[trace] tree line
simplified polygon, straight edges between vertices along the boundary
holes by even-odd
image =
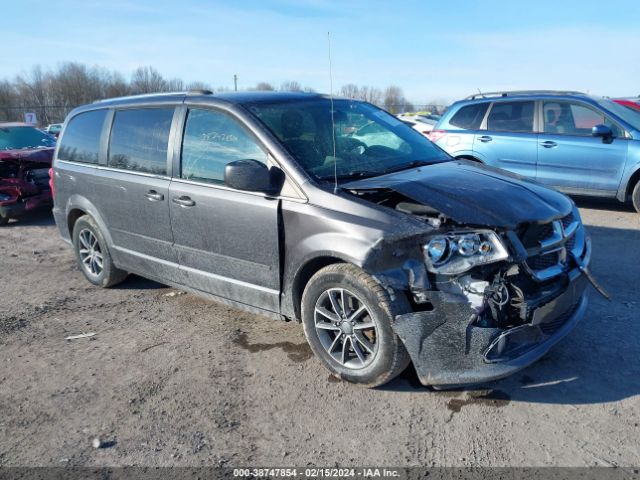
[[[142,66],[136,69],[128,79],[119,72],[75,62],[65,62],[52,69],[44,69],[38,65],[34,67],[27,73],[18,75],[12,79],[0,79],[0,121],[23,121],[25,112],[35,112],[40,125],[62,122],[69,111],[77,106],[93,102],[102,99],[129,95],[202,89],[220,92],[234,90],[229,87],[213,87],[205,81],[186,82],[178,78],[166,78],[152,66]],[[406,99],[401,88],[394,85],[381,89],[374,87],[348,84],[341,87],[338,93],[342,96],[367,101],[384,108],[393,113],[400,113],[414,110],[415,106]],[[298,81],[287,81],[278,86],[265,82],[260,82],[252,87],[243,90],[313,92],[313,88],[301,85]]]

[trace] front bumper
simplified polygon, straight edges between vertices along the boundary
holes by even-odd
[[[474,312],[464,298],[441,292],[434,292],[436,300],[434,311],[416,312],[397,316],[392,327],[403,342],[410,356],[422,385],[451,386],[481,383],[506,377],[524,368],[539,359],[555,344],[569,333],[584,315],[587,307],[586,287],[588,280],[577,268],[568,273],[569,281],[564,291],[553,299],[538,308],[531,323],[507,329],[482,327],[470,324]]]
[[[14,203],[0,205],[0,214],[5,217],[12,218],[18,217],[30,211],[45,207],[52,205],[52,196],[50,191],[47,191],[40,194],[20,199]]]

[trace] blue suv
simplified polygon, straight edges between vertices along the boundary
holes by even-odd
[[[640,212],[640,114],[606,98],[598,98],[578,92],[540,91],[478,93],[454,104],[447,110],[430,135],[431,140],[454,157],[477,161],[526,176],[570,194],[615,198],[623,202],[632,199],[635,209]]]

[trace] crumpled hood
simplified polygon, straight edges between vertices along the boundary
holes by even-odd
[[[11,161],[19,163],[24,162],[45,163],[43,164],[51,165],[55,148],[49,148],[25,149],[11,150],[0,150],[0,162],[5,161]]]
[[[395,191],[419,203],[430,206],[458,223],[470,225],[482,225],[512,229],[524,222],[544,223],[568,215],[573,207],[573,202],[565,195],[519,176],[491,167],[467,161],[451,161],[342,184],[343,189],[354,190],[376,190],[387,189]]]

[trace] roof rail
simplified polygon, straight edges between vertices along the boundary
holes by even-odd
[[[158,97],[170,96],[181,95],[185,95],[185,92],[159,92],[155,93],[137,94],[109,98],[101,99],[96,100],[92,102],[93,104],[114,101],[119,101],[131,99],[140,99]]]
[[[465,98],[465,100],[471,100],[479,98],[498,97],[505,97],[519,95],[536,95],[540,94],[551,95],[586,95],[584,92],[574,91],[546,90],[515,90],[513,91],[482,92],[471,95]]]

